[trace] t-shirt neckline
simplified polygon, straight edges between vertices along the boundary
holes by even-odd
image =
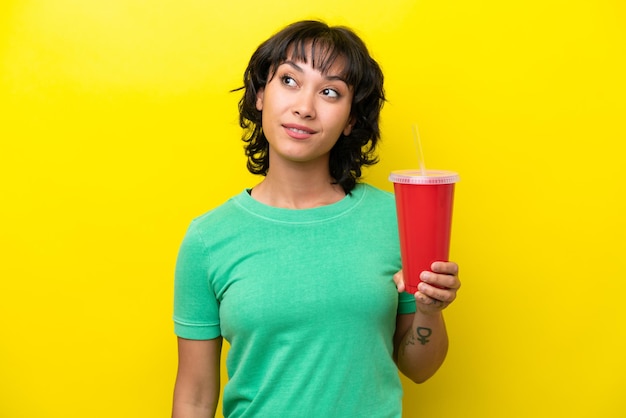
[[[254,216],[267,220],[282,223],[304,223],[321,222],[342,216],[360,204],[366,193],[367,187],[363,184],[357,184],[353,190],[340,200],[332,204],[320,206],[312,208],[300,209],[281,208],[272,206],[259,202],[250,195],[249,189],[244,190],[233,198],[234,203],[242,209]]]

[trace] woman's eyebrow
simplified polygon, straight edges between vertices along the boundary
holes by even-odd
[[[289,65],[295,69],[296,71],[300,72],[304,72],[304,70],[298,65],[294,62],[289,60],[285,61],[282,63],[285,64]]]
[[[325,75],[324,78],[330,81],[337,80],[342,82],[348,85],[348,84],[347,80],[343,77],[339,75]]]
[[[330,81],[332,81],[336,80],[344,82],[346,84],[348,84],[345,78],[339,75],[335,75],[323,74],[324,78]],[[295,70],[301,73],[305,72],[302,68],[293,61],[289,60],[287,60],[282,63],[290,66]]]

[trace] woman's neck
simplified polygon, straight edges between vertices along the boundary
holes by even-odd
[[[252,189],[251,196],[256,200],[270,206],[292,209],[307,209],[336,203],[345,197],[345,193],[342,187],[334,182],[327,170],[283,170],[271,167],[264,180]]]

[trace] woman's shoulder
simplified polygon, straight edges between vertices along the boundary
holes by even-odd
[[[236,212],[238,206],[235,202],[241,199],[241,194],[248,193],[245,191],[242,192],[233,196],[227,200],[200,215],[193,218],[191,223],[197,228],[207,227],[217,223],[217,224],[221,224],[237,218]]]
[[[368,212],[370,216],[377,217],[381,219],[388,219],[391,221],[395,221],[396,212],[395,205],[395,198],[394,194],[370,184],[366,183],[359,183],[355,189],[361,196],[362,208]]]
[[[354,190],[364,195],[365,198],[376,200],[383,202],[395,202],[394,194],[390,192],[377,187],[371,184],[367,183],[358,183]]]

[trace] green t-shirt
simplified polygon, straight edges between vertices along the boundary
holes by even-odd
[[[176,335],[189,339],[211,339],[222,335],[230,344],[227,365],[229,380],[224,389],[224,416],[230,417],[401,417],[402,388],[392,354],[396,314],[415,312],[415,301],[412,295],[398,294],[392,277],[401,267],[393,194],[359,183],[351,194],[335,204],[309,209],[295,210],[267,206],[255,200],[245,191],[192,222],[180,248],[176,269],[174,317]]]

